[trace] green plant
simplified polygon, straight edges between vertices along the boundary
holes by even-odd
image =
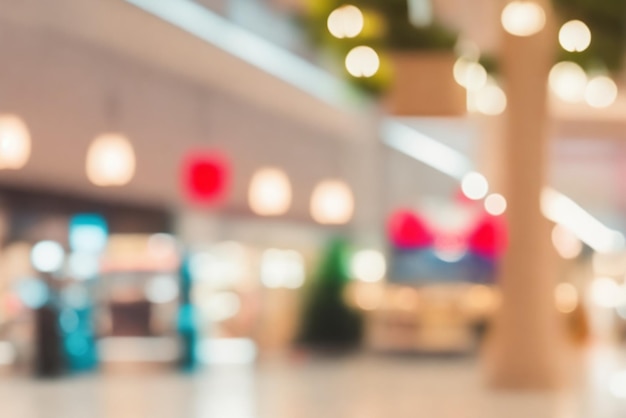
[[[348,251],[346,243],[341,239],[336,239],[331,242],[324,255],[318,272],[309,289],[309,296],[304,310],[300,335],[298,339],[300,343],[308,346],[330,348],[347,348],[355,346],[361,341],[362,323],[360,315],[346,304],[344,297],[344,291],[350,279],[347,270],[347,263]]]
[[[342,64],[348,52],[356,46],[365,45],[374,48],[380,56],[381,62],[380,69],[373,77],[365,78],[356,78],[344,72],[345,76],[362,90],[372,94],[377,95],[385,91],[394,75],[387,55],[388,51],[434,51],[441,50],[450,51],[454,49],[457,41],[457,34],[435,21],[431,25],[423,27],[415,27],[409,20],[407,0],[310,0],[307,14],[303,17],[302,22],[313,44],[331,52],[335,62]],[[337,39],[330,34],[327,28],[327,18],[335,9],[348,4],[356,6],[364,13],[364,27],[360,34],[352,38]]]

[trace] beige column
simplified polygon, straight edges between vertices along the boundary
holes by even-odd
[[[553,293],[554,286],[553,261],[554,253],[550,247],[549,223],[540,212],[540,196],[546,180],[548,129],[547,90],[547,77],[554,58],[553,50],[557,39],[551,20],[550,2],[546,0],[534,0],[542,5],[548,16],[548,25],[539,33],[529,37],[521,37],[505,34],[500,55],[508,106],[503,125],[504,143],[501,154],[503,164],[502,181],[504,192],[508,201],[509,249],[501,268],[500,285],[503,297],[500,310],[496,316],[485,353],[488,381],[494,387],[516,389],[545,389],[557,387],[561,382],[561,362],[563,358],[564,334],[555,309]]]

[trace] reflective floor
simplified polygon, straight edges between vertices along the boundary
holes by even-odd
[[[475,359],[360,356],[348,358],[269,362],[254,367],[224,366],[190,376],[158,373],[142,374],[109,374],[71,378],[54,381],[37,381],[25,378],[0,378],[0,417],[21,418],[137,418],[141,417],[162,418],[208,417],[213,418],[340,418],[436,417],[441,418],[626,418],[626,400],[611,395],[610,386],[621,366],[626,367],[626,349],[596,349],[581,357],[580,366],[588,370],[581,382],[572,382],[571,388],[555,394],[537,393],[501,392],[486,389],[482,383],[479,365]]]

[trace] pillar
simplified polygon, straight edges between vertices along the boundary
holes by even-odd
[[[557,42],[556,33],[551,23],[551,6],[549,0],[533,0],[542,5],[547,15],[547,25],[541,32],[528,37],[519,37],[504,33],[500,58],[508,104],[502,130],[504,142],[500,151],[502,163],[502,186],[508,202],[507,218],[509,225],[509,248],[501,267],[499,282],[502,294],[502,304],[495,318],[485,354],[488,381],[493,387],[513,389],[546,389],[558,387],[561,383],[564,335],[554,304],[553,252],[550,246],[550,228],[540,209],[541,192],[546,183],[546,174],[549,119],[547,104],[547,78],[554,59],[553,49]]]

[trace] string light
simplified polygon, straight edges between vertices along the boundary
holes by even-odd
[[[345,5],[334,10],[329,16],[327,22],[327,26],[330,33],[335,37],[340,39],[347,38],[353,38],[359,35],[363,29],[364,25],[364,17],[361,11],[358,7],[351,5]]]
[[[544,28],[546,21],[546,17],[545,12],[539,4],[531,1],[512,1],[503,10],[501,17],[501,22],[505,30],[512,35],[523,37],[531,36],[539,32]]]
[[[561,28],[559,32],[559,42],[563,49],[570,52],[581,52],[586,50],[590,46],[592,37],[591,32],[587,25],[583,22],[579,20],[573,20],[565,23]]]
[[[549,85],[552,92],[560,99],[566,102],[573,103],[583,102],[588,79],[584,69],[574,62],[563,61],[556,64],[552,67],[549,76]]]
[[[588,105],[595,108],[605,108],[611,106],[616,101],[618,94],[618,88],[615,82],[610,78],[606,76],[597,76],[588,82],[585,92],[585,99]]]
[[[367,46],[357,46],[350,51],[346,57],[345,64],[347,70],[352,76],[360,78],[367,78],[371,77],[377,73],[380,66],[380,59],[375,50]]]
[[[475,108],[482,114],[490,116],[496,116],[501,114],[506,110],[507,104],[507,98],[505,93],[494,81],[493,83],[489,83],[473,95]]]

